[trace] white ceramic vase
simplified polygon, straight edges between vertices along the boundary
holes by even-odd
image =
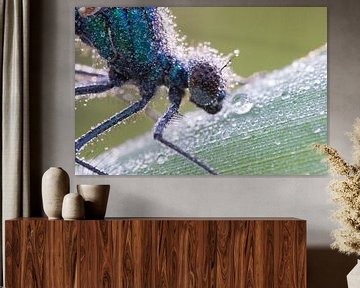
[[[357,264],[350,272],[347,276],[347,278],[348,288],[360,288],[360,259],[359,261],[358,259]]]
[[[66,171],[59,167],[51,167],[43,174],[42,181],[42,192],[43,208],[45,212],[49,219],[61,219],[62,205],[63,199],[65,195],[69,193],[69,182],[70,184],[69,176]]]
[[[85,202],[85,219],[104,219],[106,212],[107,204],[109,195],[110,185],[101,185],[85,184],[77,185],[77,189],[78,193],[82,196]]]
[[[62,211],[62,216],[64,220],[79,220],[84,219],[85,214],[84,205],[84,201],[81,195],[80,194],[75,192],[76,193],[70,193],[66,195],[65,196],[63,200]]]

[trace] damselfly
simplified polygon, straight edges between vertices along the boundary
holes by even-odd
[[[169,9],[164,7],[83,7],[75,9],[75,32],[81,41],[95,50],[106,63],[108,69],[107,73],[88,71],[83,67],[76,66],[76,73],[95,77],[97,81],[75,87],[75,96],[101,93],[131,82],[139,88],[141,99],[98,125],[75,140],[76,163],[98,174],[107,174],[80,157],[79,152],[91,141],[114,126],[136,113],[146,108],[149,102],[153,97],[158,86],[168,86],[168,92],[169,108],[157,122],[154,129],[154,139],[191,161],[211,174],[218,174],[205,163],[163,137],[164,130],[178,114],[179,107],[187,88],[190,93],[190,101],[210,114],[217,114],[222,108],[223,101],[227,93],[229,78],[234,79],[235,75],[228,66],[232,55],[223,56],[206,44],[201,44],[196,47],[188,47],[176,31],[172,15]]]

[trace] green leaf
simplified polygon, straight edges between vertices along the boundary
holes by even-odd
[[[184,118],[168,126],[164,137],[203,161],[221,175],[320,175],[326,173],[327,166],[321,161],[323,157],[312,150],[311,143],[326,143],[327,139],[327,50],[325,46],[296,61],[285,68],[271,72],[246,84],[229,96],[221,112],[216,115],[209,115],[199,110],[185,114]],[[96,158],[91,163],[113,175],[208,175],[205,171],[170,149],[154,141],[151,134],[146,134],[107,151]],[[84,169],[78,167],[77,174],[85,174]]]

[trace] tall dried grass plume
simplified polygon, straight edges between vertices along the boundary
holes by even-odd
[[[314,148],[321,153],[325,155],[328,163],[330,172],[336,177],[331,181],[329,186],[332,200],[338,205],[338,209],[332,215],[334,220],[341,224],[341,227],[332,232],[334,240],[331,247],[347,254],[356,254],[360,257],[360,117],[354,122],[353,131],[349,136],[353,144],[353,152],[354,164],[350,164],[342,158],[336,149],[324,144],[314,144]]]

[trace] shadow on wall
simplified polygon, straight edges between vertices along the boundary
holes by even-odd
[[[32,216],[42,216],[41,185],[42,170],[41,167],[43,151],[42,145],[43,129],[42,124],[43,120],[42,109],[43,111],[42,103],[44,96],[42,93],[42,84],[44,79],[41,77],[44,64],[41,59],[43,52],[44,45],[42,45],[45,40],[44,37],[43,29],[44,16],[46,12],[44,5],[44,0],[30,2],[30,28],[29,51],[29,103],[30,117],[29,121],[30,137],[30,189],[31,193],[30,204],[31,209],[30,214]]]
[[[152,197],[147,198],[141,197],[137,195],[137,191],[128,187],[126,192],[122,191],[120,198],[114,199],[114,202],[112,199],[117,192],[114,191],[110,192],[110,196],[107,208],[108,213],[107,213],[106,217],[162,217],[165,215],[168,217],[180,217],[184,216],[181,210],[177,209],[175,205],[169,207],[150,198]],[[119,203],[123,203],[121,207],[119,207]],[[156,213],[160,211],[160,214]]]
[[[347,288],[346,276],[352,269],[356,263],[356,256],[349,256],[345,255],[333,250],[325,248],[321,248],[317,249],[307,249],[307,260],[308,266],[307,270],[308,278],[308,288]]]

